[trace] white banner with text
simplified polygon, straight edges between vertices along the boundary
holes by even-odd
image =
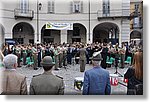
[[[46,22],[46,29],[50,29],[61,30],[73,30],[73,23],[52,23],[48,22],[47,24]]]

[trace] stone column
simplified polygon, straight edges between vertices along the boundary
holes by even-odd
[[[4,35],[4,28],[3,30],[1,24],[0,27],[0,50],[2,49],[2,45],[4,42],[4,38],[5,40]],[[1,52],[0,55],[0,66],[1,68],[2,57]]]
[[[119,46],[122,42],[129,42],[130,40],[130,20],[126,19],[122,19],[121,32],[120,41],[119,44],[120,42]]]
[[[5,40],[4,35],[4,28],[3,30],[0,24],[0,50],[2,46],[2,44],[3,44]]]
[[[34,36],[34,43],[38,43],[37,40],[37,33],[35,31]]]
[[[0,50],[2,46],[2,39],[5,39],[3,38],[2,37],[2,30],[0,26]]]
[[[67,42],[67,30],[61,30],[60,36],[61,38],[60,37],[61,43],[61,44],[65,42],[66,44]]]

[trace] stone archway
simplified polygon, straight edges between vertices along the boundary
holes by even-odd
[[[112,44],[118,43],[119,41],[119,28],[115,23],[107,22],[103,22],[105,23],[101,23],[96,26],[95,27],[93,30],[93,42],[102,42],[100,43],[105,42],[112,42]]]
[[[133,30],[130,34],[130,40],[137,39],[141,39],[142,38],[141,31],[137,30]]]
[[[85,44],[86,40],[86,35],[87,31],[84,25],[83,25],[79,23],[74,23],[73,26],[73,32],[72,30],[68,30],[67,33],[67,41],[68,43],[79,42],[84,42]]]
[[[142,39],[142,31],[138,30],[133,30],[130,34],[130,41],[132,41],[136,44],[137,44],[141,43]]]
[[[34,30],[32,26],[28,23],[24,22],[19,22],[21,23],[17,23],[13,28],[13,38],[17,43],[21,44],[25,44],[32,43],[33,45],[34,41]]]
[[[41,30],[41,42],[44,43],[55,43],[59,44],[60,42],[60,30],[46,29],[46,25],[44,25]]]

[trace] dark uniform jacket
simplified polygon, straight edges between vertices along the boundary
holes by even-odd
[[[87,53],[85,48],[81,48],[79,52],[80,54],[80,60],[86,60],[86,55]]]

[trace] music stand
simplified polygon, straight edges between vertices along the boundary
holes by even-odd
[[[120,76],[118,77],[123,77],[123,75],[122,74],[118,72],[118,62],[119,62],[117,58],[115,58],[115,68],[116,70],[114,74],[118,74]]]

